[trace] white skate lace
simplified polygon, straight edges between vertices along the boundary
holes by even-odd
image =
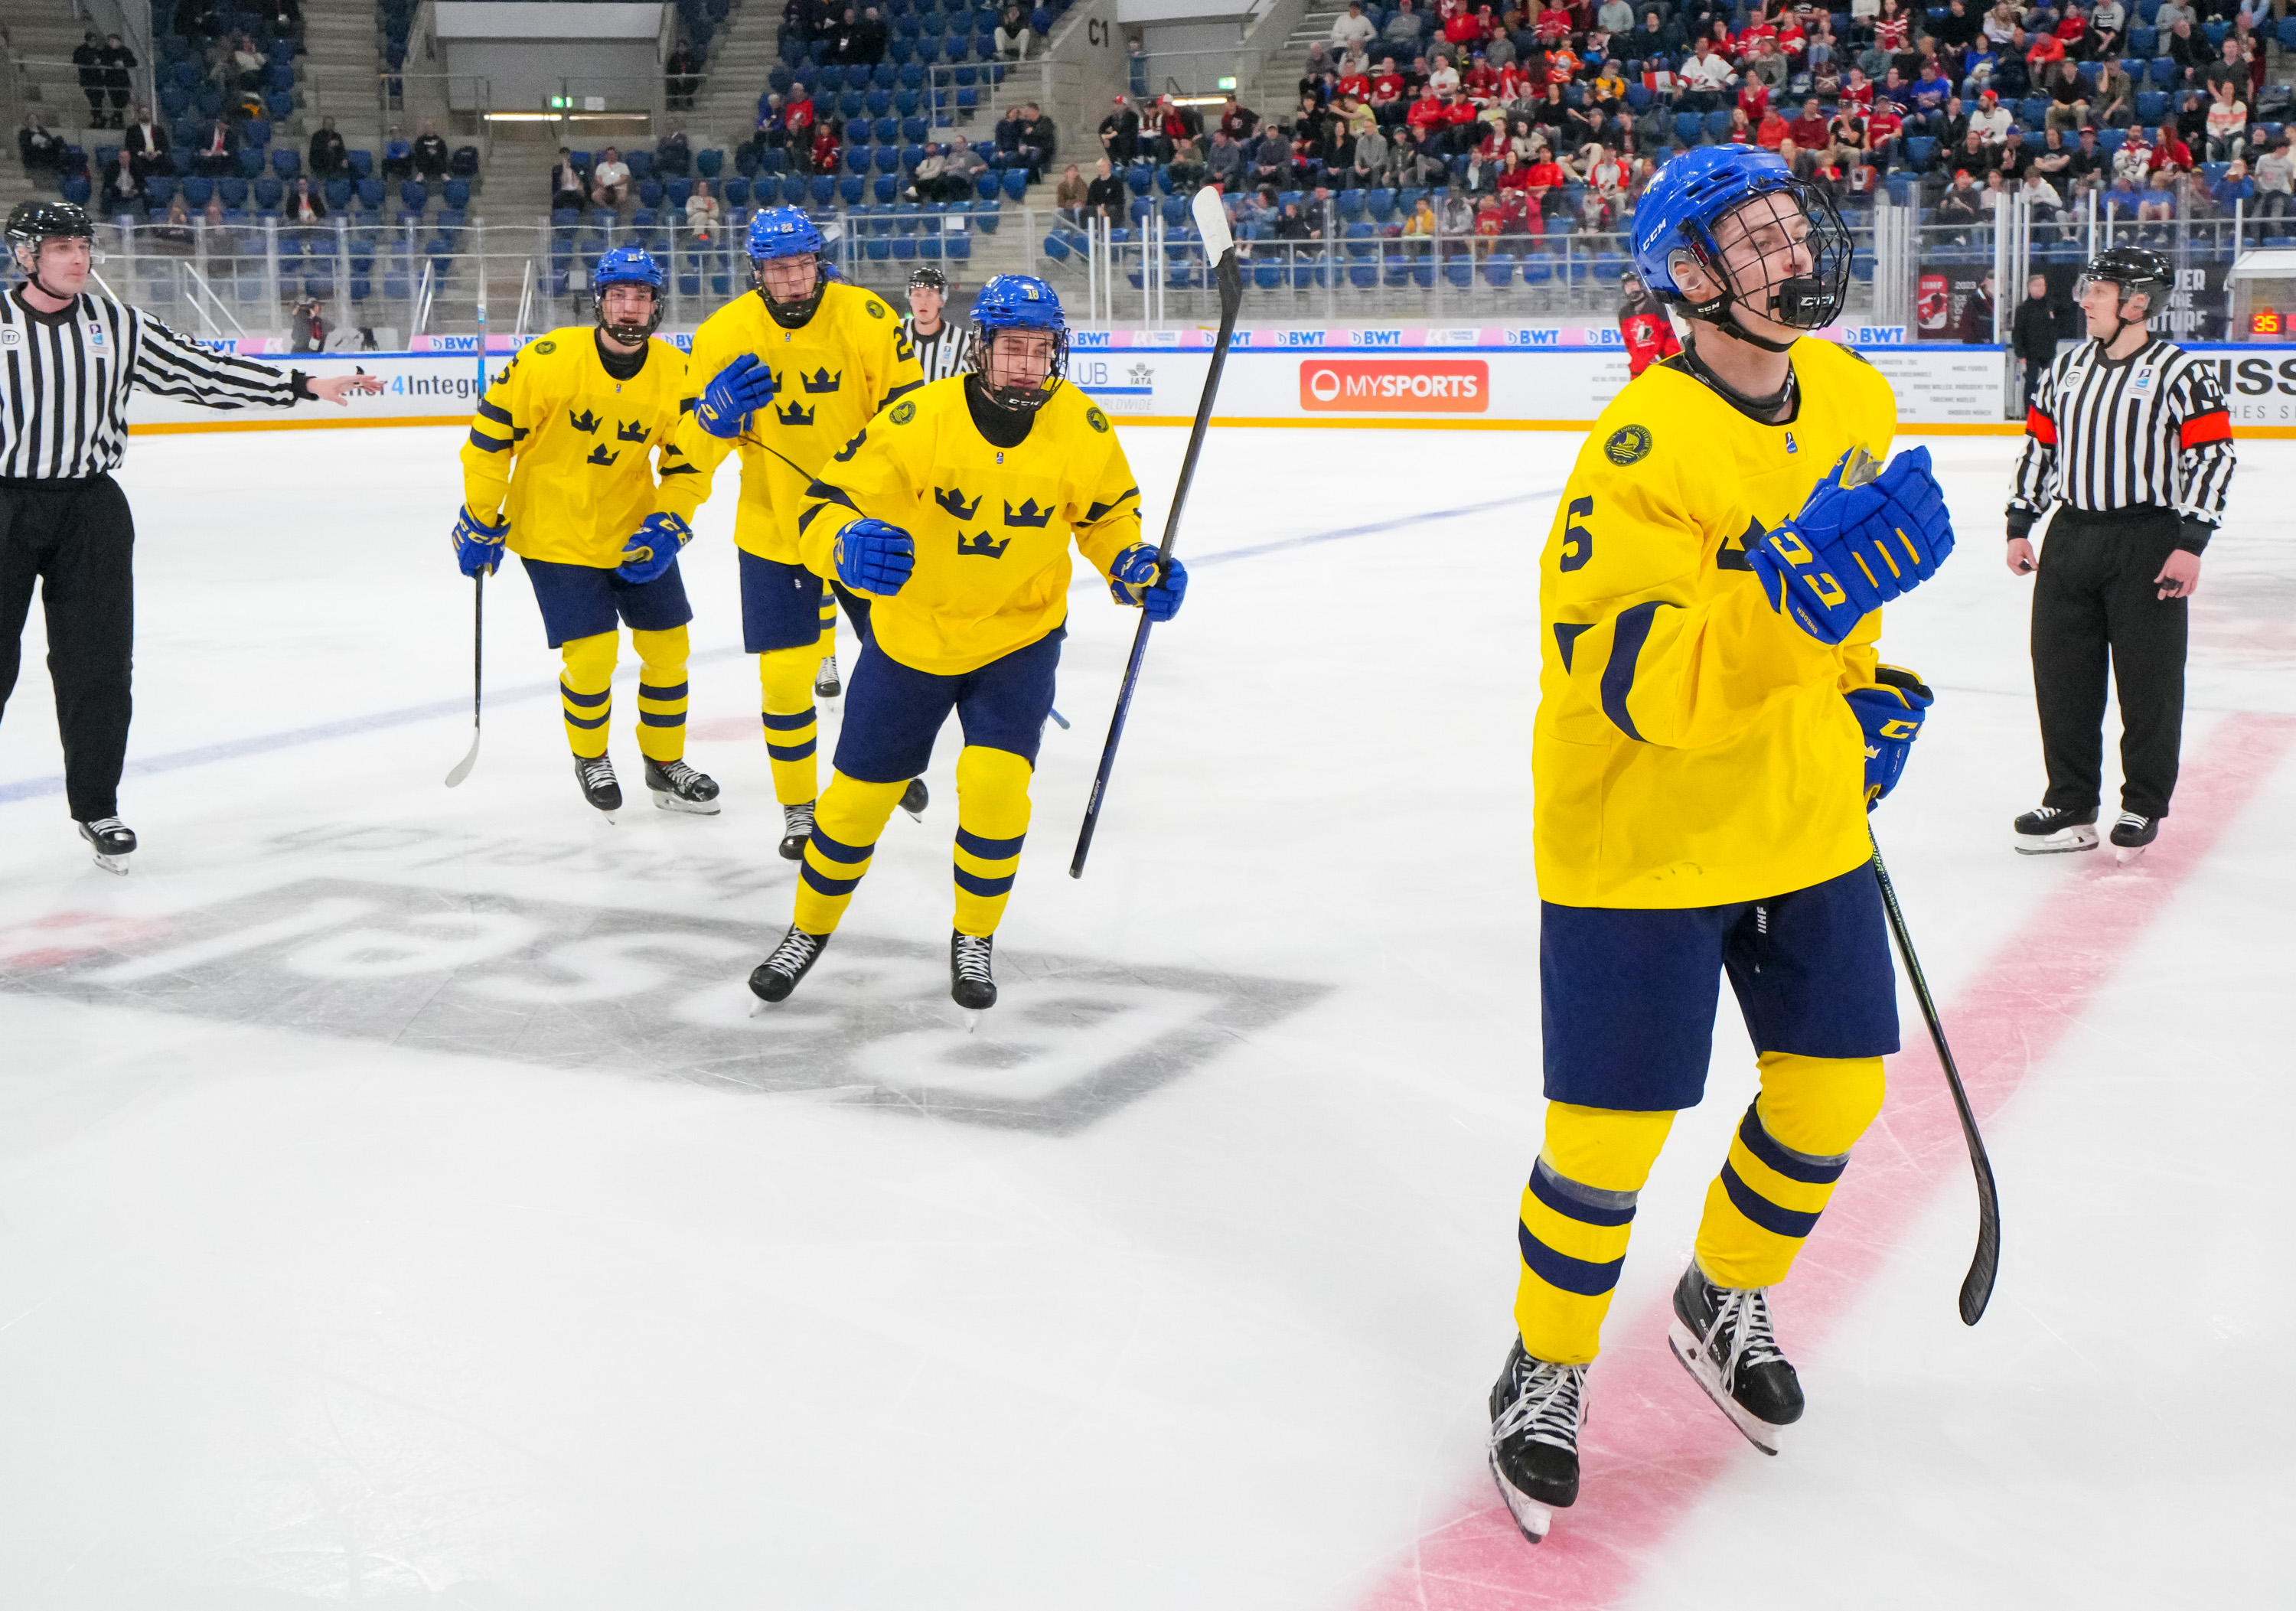
[[[1516,1394],[1493,1424],[1492,1437],[1497,1443],[1525,1434],[1533,1442],[1575,1451],[1581,1418],[1585,1366],[1554,1365],[1524,1357],[1516,1367]]]
[[[2141,831],[2148,825],[2149,819],[2138,814],[2123,811],[2118,818],[2116,826],[2130,828]]]
[[[99,837],[126,832],[125,821],[114,816],[88,821],[86,825],[90,833]]]
[[[680,760],[674,760],[669,761],[654,763],[657,770],[671,784],[681,788],[691,780],[700,776],[691,766]]]
[[[985,983],[994,982],[991,973],[991,941],[985,938],[960,935],[955,939],[955,970],[957,977],[963,980]]]
[[[783,807],[785,820],[785,836],[810,835],[815,826],[814,806],[809,802],[805,804]]]
[[[764,964],[767,970],[795,977],[818,950],[818,941],[815,936],[793,928],[776,947]]]
[[[579,774],[585,787],[595,787],[617,782],[610,760],[603,757],[596,760],[585,760],[579,765]]]
[[[816,678],[816,683],[821,684],[838,680],[839,671],[836,655],[824,656],[820,664]]]
[[[1775,1344],[1764,1288],[1730,1289],[1709,1286],[1717,1306],[1701,1343],[1710,1356],[1719,1359],[1726,1383],[1735,1383],[1740,1364],[1751,1367],[1786,1361]],[[1714,1339],[1726,1329],[1727,1358],[1717,1356]]]

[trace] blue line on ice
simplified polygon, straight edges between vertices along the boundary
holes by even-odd
[[[468,712],[470,702],[459,697],[127,760],[125,777],[146,776],[263,754]],[[1384,521],[1326,532],[1308,534],[1208,555],[1193,561],[1197,568],[1340,540],[1381,534],[1407,527],[1463,518],[1560,496],[1554,488],[1448,509],[1421,512]],[[64,777],[55,775],[0,785],[0,804],[63,793]],[[505,703],[554,694],[559,686],[554,679],[489,692],[488,703]],[[694,662],[723,658],[737,652],[722,650],[693,655]]]

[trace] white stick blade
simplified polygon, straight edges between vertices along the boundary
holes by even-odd
[[[1204,186],[1197,192],[1192,202],[1192,213],[1209,261],[1217,265],[1234,244],[1233,234],[1225,211],[1221,192],[1217,186]]]
[[[480,737],[475,734],[472,744],[467,754],[452,769],[445,779],[446,786],[451,788],[458,786],[464,781],[473,769],[480,750]]]

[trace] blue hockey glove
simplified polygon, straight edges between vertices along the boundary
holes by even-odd
[[[884,522],[865,518],[852,521],[840,529],[835,540],[834,561],[839,580],[856,590],[888,596],[897,594],[914,572],[914,542],[907,531]]]
[[[754,354],[742,354],[721,369],[709,383],[695,412],[703,431],[721,439],[737,438],[744,432],[750,414],[771,401],[778,389],[771,370]]]
[[[1840,644],[1864,616],[1931,577],[1955,544],[1950,522],[1924,447],[1903,452],[1877,480],[1847,489],[1840,484],[1849,455],[1822,481],[1793,520],[1762,536],[1749,552],[1750,565],[1760,577],[1774,609],[1783,609],[1811,636],[1826,644]]]
[[[1110,590],[1117,603],[1144,608],[1150,620],[1160,624],[1169,621],[1177,613],[1186,591],[1187,575],[1184,565],[1176,558],[1165,563],[1159,560],[1158,550],[1145,544],[1136,544],[1118,553],[1110,569]]]
[[[1875,670],[1876,686],[1854,690],[1846,696],[1864,731],[1866,793],[1869,811],[1896,786],[1934,695],[1912,671],[1883,664]]]
[[[622,552],[616,574],[627,582],[641,584],[654,581],[670,568],[692,535],[688,522],[672,514],[659,513],[649,514]]]
[[[491,573],[502,561],[509,522],[505,518],[498,524],[488,525],[463,506],[458,512],[458,518],[452,538],[459,567],[463,576],[474,578],[483,573]]]

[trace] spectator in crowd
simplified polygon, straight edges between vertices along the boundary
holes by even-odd
[[[685,207],[685,220],[687,231],[698,240],[706,242],[711,240],[723,221],[723,210],[706,177],[695,180]]]
[[[907,193],[911,199],[923,203],[948,199],[946,193],[947,180],[946,158],[939,143],[929,143],[924,146],[922,154],[911,171]]]
[[[35,110],[23,114],[18,136],[20,160],[28,174],[48,175],[55,170],[62,156],[67,143],[62,137],[47,128],[40,114]]]
[[[1245,167],[1243,152],[1223,128],[1214,127],[1204,160],[1208,181],[1223,188],[1224,193],[1230,193],[1241,187],[1244,176]]]
[[[1018,4],[1006,6],[994,30],[994,43],[997,53],[1006,61],[1024,60],[1031,37],[1031,32],[1025,15]]]
[[[666,178],[687,177],[691,174],[692,156],[690,143],[680,120],[671,119],[667,132],[657,140],[653,166],[657,174]]]
[[[384,181],[404,180],[413,177],[412,145],[402,137],[399,127],[393,125],[389,127],[381,157],[381,177]]]
[[[234,75],[234,84],[236,88],[245,91],[261,91],[267,86],[269,62],[267,54],[259,49],[250,35],[242,32],[229,55],[229,64]]]
[[[1144,101],[1149,94],[1149,62],[1144,42],[1138,36],[1129,38],[1128,45],[1128,88],[1134,100]]]
[[[1166,168],[1169,183],[1174,194],[1191,194],[1204,184],[1207,169],[1202,158],[1192,138],[1184,136],[1177,142],[1172,159]]]
[[[114,167],[105,169],[102,176],[101,206],[104,216],[114,216],[138,211],[143,204],[143,180],[136,172],[132,156],[123,149],[118,154]]]
[[[415,177],[428,183],[442,183],[447,176],[450,158],[447,147],[432,121],[426,119],[422,123],[418,136],[411,148],[410,158]]]
[[[1995,341],[1996,296],[1996,282],[1994,275],[1988,271],[1982,277],[1977,289],[1972,293],[1964,306],[1961,331],[1961,340],[1967,344],[1989,344]]]
[[[617,148],[611,145],[605,148],[591,176],[591,199],[595,208],[610,210],[618,210],[627,197],[631,178],[629,168],[621,159]]]
[[[551,207],[553,210],[578,210],[583,207],[587,198],[587,186],[568,148],[561,147],[552,170],[551,185]]]
[[[843,144],[843,123],[839,119],[816,121],[808,160],[810,171],[820,174],[834,174]]]
[[[117,33],[108,36],[102,55],[103,65],[103,80],[107,100],[109,126],[117,129],[124,127],[127,108],[133,97],[133,71],[139,64],[138,60]]]
[[[2176,80],[2179,86],[2200,83],[2211,64],[2218,59],[2218,53],[2190,18],[2182,15],[2161,40],[2161,53],[2169,58],[2176,67]]]
[[[1026,107],[1012,111],[996,125],[994,132],[995,145],[1005,167],[1021,167],[1027,168],[1031,183],[1040,179],[1046,153],[1031,137],[1036,132]]]
[[[309,171],[323,181],[338,177],[348,177],[351,171],[346,144],[337,127],[334,116],[323,117],[321,127],[313,133],[308,143],[307,166]]]
[[[2292,155],[2289,137],[2284,134],[2272,137],[2252,174],[2257,194],[2256,215],[2259,219],[2286,219],[2296,208],[2296,155]],[[2275,226],[2276,235],[2281,231]]]
[[[1375,124],[1356,136],[1350,185],[1357,188],[1379,188],[1388,184],[1391,154],[1390,143]]]
[[[195,165],[201,177],[222,177],[235,175],[238,169],[237,157],[240,143],[238,132],[225,118],[214,119],[195,155]]]
[[[681,42],[664,62],[665,103],[668,109],[675,111],[691,111],[699,85],[703,64],[687,43]]]
[[[322,193],[315,188],[308,175],[299,175],[283,199],[283,222],[291,226],[316,226],[324,221],[328,210]]]
[[[1424,18],[1414,10],[1414,0],[1398,0],[1398,8],[1389,18],[1381,34],[1382,40],[1392,46],[1398,56],[1406,60],[1416,53],[1424,37]]]
[[[72,51],[71,61],[77,69],[78,86],[87,103],[87,119],[90,126],[98,128],[107,127],[104,114],[105,98],[104,46],[102,37],[95,30],[86,31],[82,43]]]
[[[1287,130],[1279,124],[1270,122],[1263,126],[1262,134],[1252,152],[1250,173],[1252,184],[1275,185],[1277,189],[1288,188],[1292,176],[1292,143]]]
[[[329,326],[324,317],[317,299],[307,295],[293,305],[288,321],[291,338],[290,349],[296,353],[323,352]]]
[[[2122,54],[2126,31],[2127,12],[2120,0],[2101,0],[2088,17],[2088,28],[2083,53],[2089,59],[2112,62]]]
[[[166,245],[187,247],[193,243],[194,233],[187,202],[179,189],[171,199],[163,219],[152,232],[156,240]]]
[[[2027,297],[2013,316],[2010,346],[2021,366],[2024,407],[2029,413],[2033,409],[2037,389],[2055,358],[2063,316],[2045,275],[2037,273],[2029,279]]]
[[[2106,127],[2127,127],[2135,121],[2136,89],[2130,75],[2122,70],[2118,60],[2107,60],[2102,67],[2093,103],[2095,112],[2092,121]]]
[[[2096,128],[2088,127],[2080,131],[2078,144],[2071,149],[2062,179],[2066,182],[2069,202],[2102,188],[2110,182],[2112,172],[2112,157],[2100,147]]]
[[[127,125],[123,136],[122,147],[133,157],[137,177],[145,179],[156,173],[173,173],[173,165],[168,157],[171,146],[171,139],[166,126],[152,117],[149,106],[138,104],[135,119]]]
[[[1039,169],[1057,154],[1057,128],[1053,120],[1045,115],[1039,104],[1032,101],[1022,104],[1021,119],[1021,131],[1024,144],[1040,152],[1037,164]],[[1198,119],[1191,128],[1191,133],[1201,147],[1202,137],[1201,123]]]
[[[304,43],[306,31],[305,21],[299,0],[270,0],[265,9],[271,19],[274,34],[285,37],[299,46]]]
[[[2139,226],[2173,226],[2177,216],[2177,196],[2174,185],[2176,176],[2172,170],[2161,168],[2152,173],[2136,212]],[[2165,228],[2146,230],[2147,237],[2156,241],[2165,235]]]
[[[980,176],[988,170],[986,159],[966,143],[956,140],[945,151],[944,198],[952,201],[965,200],[974,197]]]
[[[1117,97],[1112,112],[1102,120],[1098,132],[1103,153],[1113,165],[1125,165],[1138,160],[1140,152],[1140,116],[1128,98]]]
[[[2227,162],[2224,172],[2208,189],[2209,201],[2219,216],[2229,217],[2254,207],[2257,193],[2244,158],[2234,158]]]
[[[793,84],[780,111],[782,141],[792,172],[802,174],[813,172],[812,156],[816,130],[816,108],[804,84]]]
[[[883,62],[890,41],[890,33],[876,5],[865,5],[857,21],[852,27],[852,58],[855,62],[874,68]]]
[[[1354,50],[1365,49],[1379,37],[1380,29],[1365,14],[1359,0],[1350,0],[1346,10],[1335,18],[1329,29],[1328,38],[1332,54],[1335,57],[1344,56]]]
[[[2090,105],[2088,86],[2072,61],[2060,61],[2054,65],[2048,81],[2048,95],[2051,103],[2045,118],[2045,128],[2052,130],[2076,130],[2088,121]]]
[[[2176,127],[2163,123],[2157,130],[2152,145],[2149,167],[2153,173],[2162,170],[2190,171],[2194,166],[2192,152]]]
[[[2205,124],[2207,160],[2213,162],[2229,161],[2241,156],[2246,149],[2249,110],[2243,97],[2246,87],[2244,65],[2239,82],[2226,79],[2213,84]]]
[[[1104,226],[1120,226],[1128,213],[1125,185],[1107,158],[1103,156],[1096,163],[1095,173],[1087,187],[1083,210],[1084,218],[1097,218]]]
[[[1980,193],[1975,185],[1972,170],[1964,168],[1956,169],[1950,185],[1940,198],[1937,209],[1937,221],[1945,226],[1974,226],[1981,220]]]
[[[2012,115],[2000,103],[1997,94],[1993,89],[1986,89],[1979,96],[1979,109],[1969,117],[1970,130],[1979,135],[1982,143],[1989,146],[1999,146],[2014,123]]]
[[[2019,192],[2030,208],[2030,220],[2037,228],[2047,228],[2058,226],[2062,222],[2063,197],[2038,169],[2028,168]]]

